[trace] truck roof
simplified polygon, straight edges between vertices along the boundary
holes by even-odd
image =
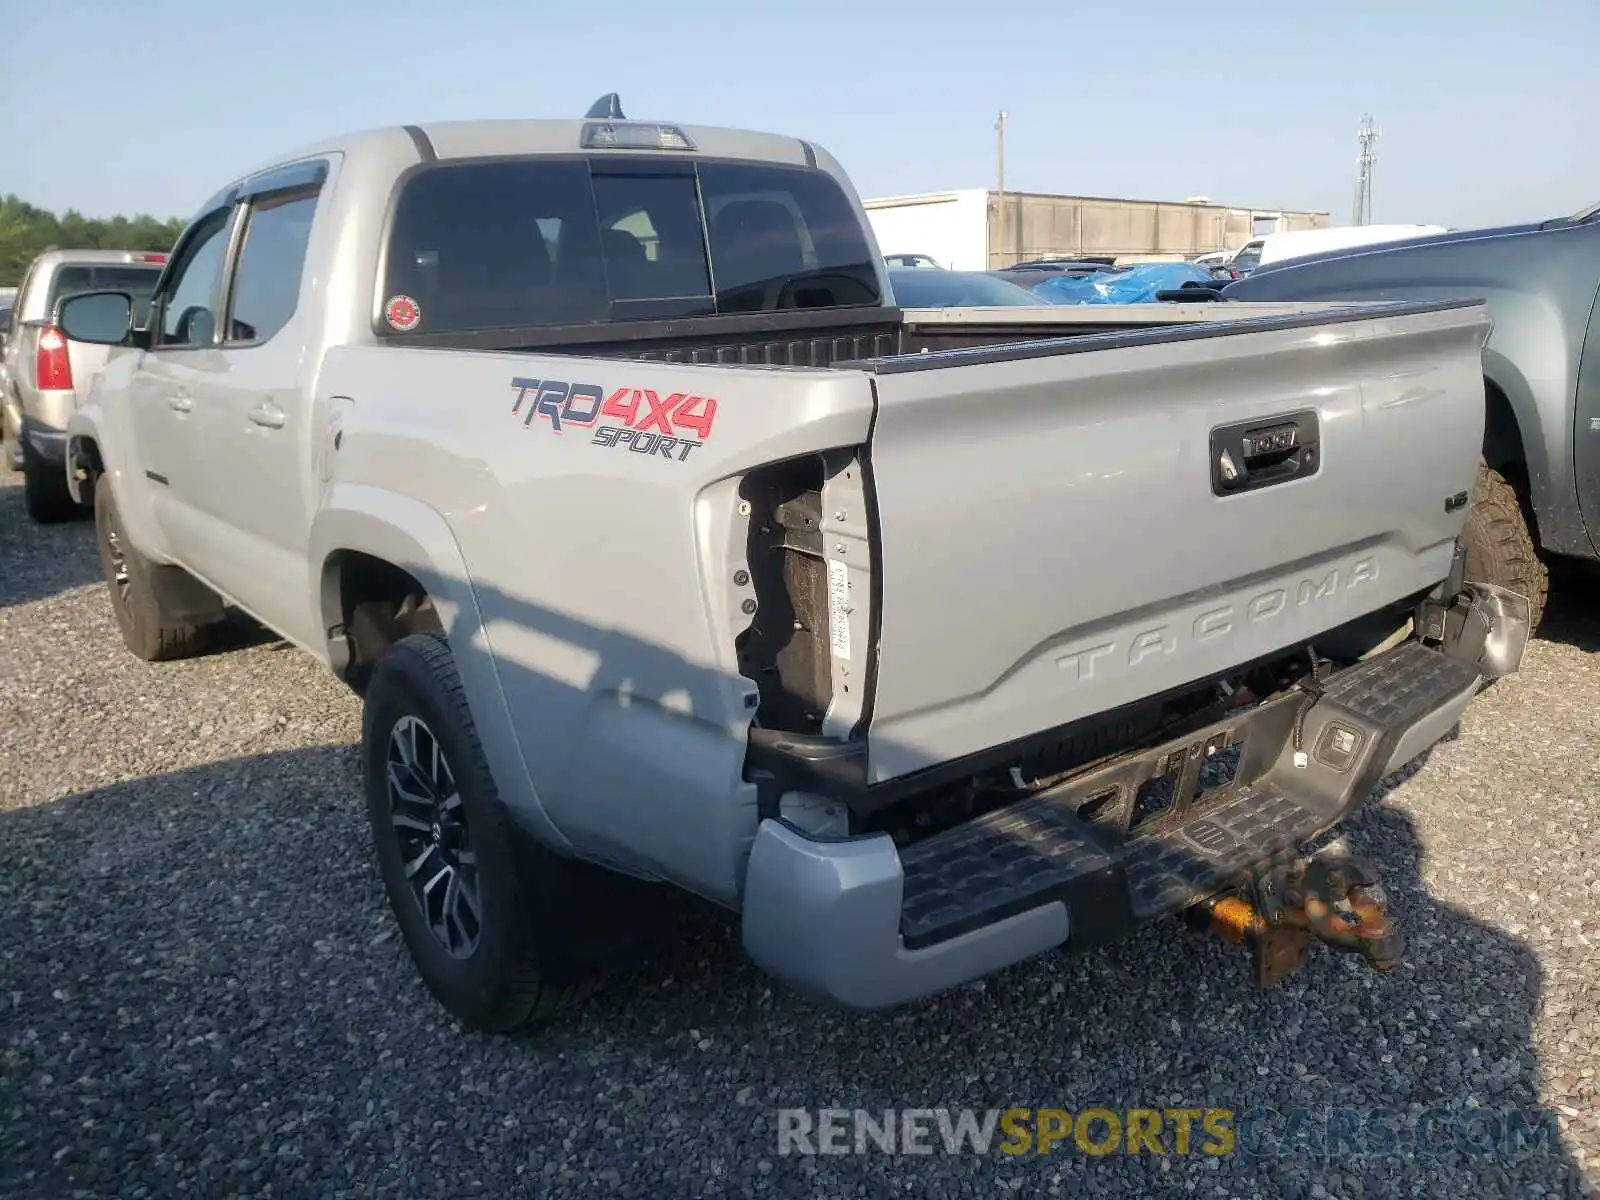
[[[65,263],[105,263],[159,266],[165,262],[165,251],[118,250],[57,248],[40,253],[33,261],[35,267],[51,267]]]
[[[336,152],[352,157],[386,153],[398,143],[409,141],[423,157],[442,160],[566,153],[628,156],[643,151],[682,153],[695,158],[719,158],[822,167],[841,173],[829,155],[802,139],[729,127],[689,125],[658,121],[601,118],[563,119],[519,119],[510,118],[436,122],[378,127],[349,133],[306,145],[262,164],[233,180],[230,187],[254,176],[311,157]],[[614,141],[635,140],[634,146],[606,145],[604,132],[586,136],[586,130],[610,128]],[[687,140],[688,148],[680,146],[673,134]]]

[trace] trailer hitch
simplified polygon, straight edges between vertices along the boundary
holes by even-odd
[[[1391,971],[1403,958],[1405,941],[1387,913],[1387,900],[1375,869],[1364,860],[1335,849],[1312,858],[1301,858],[1253,873],[1240,893],[1211,898],[1191,907],[1186,914],[1189,924],[1250,948],[1258,985],[1266,988],[1305,966],[1311,937],[1338,951],[1359,954],[1376,971]]]

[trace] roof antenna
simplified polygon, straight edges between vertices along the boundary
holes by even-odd
[[[613,92],[603,96],[594,103],[585,115],[585,118],[621,120],[625,119],[621,106],[619,93]]]

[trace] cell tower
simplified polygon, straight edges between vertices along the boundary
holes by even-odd
[[[1360,151],[1357,161],[1357,175],[1355,189],[1353,224],[1360,227],[1372,222],[1372,169],[1375,158],[1372,148],[1379,135],[1379,130],[1375,127],[1371,114],[1363,116],[1358,132]]]

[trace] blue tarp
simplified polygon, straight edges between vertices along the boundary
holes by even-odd
[[[1211,272],[1187,263],[1153,263],[1077,277],[1064,276],[1039,282],[1033,289],[1041,298],[1052,304],[1120,304],[1154,302],[1159,291],[1178,289],[1189,281],[1212,284]]]

